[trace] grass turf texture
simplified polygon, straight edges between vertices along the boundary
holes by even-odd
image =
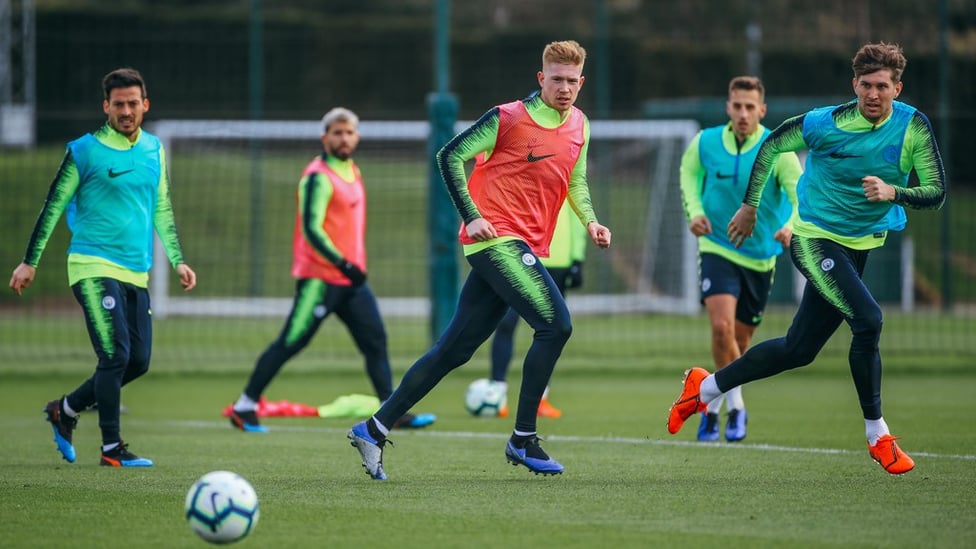
[[[565,412],[560,420],[539,420],[545,448],[568,468],[564,475],[546,479],[505,463],[502,448],[512,420],[474,419],[462,407],[465,386],[488,371],[483,348],[471,363],[448,376],[415,410],[438,414],[438,424],[423,432],[396,432],[384,458],[390,481],[370,481],[344,435],[353,420],[268,419],[269,435],[248,435],[232,429],[219,411],[238,394],[256,357],[281,320],[220,323],[212,319],[174,319],[157,323],[157,346],[151,373],[123,391],[123,434],[133,451],[157,462],[151,470],[99,468],[97,416],[85,413],[75,434],[78,463],[62,462],[41,412],[44,402],[75,386],[89,372],[93,361],[84,341],[49,355],[33,343],[19,343],[18,330],[37,330],[32,316],[3,319],[3,352],[19,358],[0,365],[0,424],[8,442],[0,450],[0,518],[3,547],[46,547],[68,539],[72,547],[102,547],[113,538],[138,547],[198,547],[203,544],[184,523],[183,499],[193,481],[208,470],[228,469],[246,476],[258,491],[263,516],[245,545],[292,547],[474,547],[516,545],[529,541],[540,546],[722,547],[972,547],[976,542],[972,509],[976,501],[976,436],[970,427],[976,408],[971,396],[976,378],[968,369],[972,357],[947,347],[944,354],[919,357],[901,349],[899,315],[887,315],[885,340],[898,349],[886,355],[885,415],[903,447],[918,462],[915,470],[901,477],[890,476],[869,458],[863,439],[863,427],[846,364],[846,337],[839,333],[814,366],[751,384],[744,389],[750,416],[749,437],[741,444],[694,442],[697,417],[677,436],[666,435],[665,417],[690,356],[707,357],[705,318],[634,317],[645,338],[612,337],[596,317],[577,317],[575,333],[553,380],[552,401]],[[268,390],[268,398],[323,404],[342,394],[370,391],[345,331],[330,321],[312,347],[287,366]],[[424,346],[425,327],[398,321],[389,325],[396,377]],[[52,334],[82,330],[78,315],[42,319]],[[778,334],[789,316],[770,317],[759,335]],[[181,345],[176,333],[206,334]],[[514,398],[520,369],[512,370],[510,398]],[[32,361],[27,346],[46,359]],[[517,339],[523,353],[528,330]]]

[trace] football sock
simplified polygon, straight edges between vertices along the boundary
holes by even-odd
[[[72,409],[69,405],[66,397],[62,399],[61,406],[62,410],[70,417],[74,418],[78,416],[78,413]]]
[[[701,382],[699,392],[699,397],[702,402],[708,403],[720,397],[722,393],[719,389],[715,380],[715,375],[712,374],[708,376]]]
[[[742,395],[742,389],[740,385],[732,389],[731,389],[725,393],[725,397],[727,405],[727,409],[730,411],[734,409],[741,410],[745,408],[744,401]]]
[[[115,443],[103,444],[102,447],[102,452],[105,453],[110,451],[114,449],[119,446],[119,442],[113,442]]]
[[[374,439],[379,440],[385,439],[389,432],[389,428],[388,428],[377,420],[374,415],[367,423],[367,428],[370,434]]]
[[[711,414],[719,414],[721,410],[722,405],[725,400],[725,395],[721,395],[710,402],[708,402],[707,408],[707,412]]]
[[[547,399],[549,392],[549,386],[547,385],[542,396],[542,399]]]
[[[245,394],[242,393],[238,400],[236,402],[233,407],[235,411],[241,412],[254,411],[257,409],[257,402],[256,402]]]
[[[874,446],[880,437],[886,435],[890,434],[888,427],[883,417],[875,420],[865,419],[866,437],[870,446]]]

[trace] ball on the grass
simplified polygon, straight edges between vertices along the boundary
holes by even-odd
[[[227,471],[213,471],[204,475],[193,484],[187,494],[185,504],[185,516],[192,530],[206,541],[219,544],[230,543],[244,538],[253,530],[259,519],[258,497],[252,485],[243,477],[235,473]]]
[[[494,417],[498,415],[499,410],[506,405],[507,401],[506,389],[504,384],[488,379],[479,379],[472,382],[468,387],[465,396],[465,406],[469,413],[475,416],[484,417]]]

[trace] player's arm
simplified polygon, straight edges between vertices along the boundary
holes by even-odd
[[[436,156],[437,167],[446,186],[450,197],[465,224],[469,224],[481,216],[468,191],[465,163],[483,152],[488,153],[494,149],[497,139],[499,120],[499,109],[495,107],[484,114],[480,119],[463,131],[455,136],[439,150]]]
[[[765,186],[775,165],[777,156],[786,152],[791,152],[807,148],[802,131],[806,113],[789,119],[773,130],[760,147],[753,165],[742,205],[728,224],[727,232],[730,242],[738,248],[745,238],[751,236],[756,222],[757,210]]]
[[[154,217],[154,226],[170,262],[178,274],[183,291],[190,291],[196,287],[196,274],[185,262],[176,227],[169,190],[168,169],[166,159],[165,149],[161,146],[159,151],[160,159],[160,175],[156,207]]]
[[[328,206],[334,192],[330,178],[318,173],[313,173],[303,178],[299,186],[299,214],[301,218],[301,226],[304,237],[314,250],[331,263],[338,266],[345,260],[341,253],[324,229],[324,223]]]
[[[787,226],[791,226],[798,218],[798,211],[797,184],[803,172],[802,167],[796,154],[792,152],[780,154],[776,160],[774,171],[776,182],[785,193],[792,206],[792,214]]]
[[[907,173],[913,166],[919,179],[919,186],[910,188],[895,187],[894,202],[905,207],[916,209],[940,209],[946,199],[945,174],[944,167],[932,128],[928,119],[923,113],[916,111],[909,125],[902,151],[902,168]]]
[[[158,184],[158,191],[154,219],[154,227],[159,236],[168,259],[174,268],[184,262],[182,249],[176,228],[175,219],[170,194],[170,189],[165,149],[160,146],[160,178]]]
[[[701,132],[694,136],[682,156],[679,171],[679,183],[684,211],[691,231],[697,237],[711,232],[710,222],[705,214],[701,198],[703,189],[705,171],[700,158],[699,147]]]
[[[585,228],[592,241],[602,248],[608,248],[610,244],[611,234],[608,228],[600,224],[593,208],[586,177],[588,149],[590,138],[590,129],[589,120],[584,118],[584,143],[581,149],[579,157],[571,173],[568,185],[567,198],[573,210]]]
[[[74,196],[80,184],[80,177],[69,148],[68,149],[51,184],[44,204],[35,224],[26,249],[22,263],[14,270],[9,285],[18,295],[32,283],[43,252],[58,222],[70,201]]]
[[[791,152],[807,148],[802,131],[806,114],[788,119],[770,133],[766,140],[761,144],[751,171],[749,181],[744,198],[742,203],[755,207],[759,205],[764,188],[780,154],[786,152]]]

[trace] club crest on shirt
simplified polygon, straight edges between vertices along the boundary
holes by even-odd
[[[313,310],[313,314],[315,318],[324,318],[327,313],[327,309],[325,305],[319,305],[316,306]]]
[[[116,304],[116,299],[112,296],[104,296],[101,302],[102,307],[107,310],[111,310],[115,308]]]
[[[524,265],[529,266],[533,266],[537,263],[537,258],[531,253],[524,253],[521,258]]]
[[[821,261],[820,268],[825,272],[832,270],[834,268],[835,264],[834,260],[830,258],[826,258]]]

